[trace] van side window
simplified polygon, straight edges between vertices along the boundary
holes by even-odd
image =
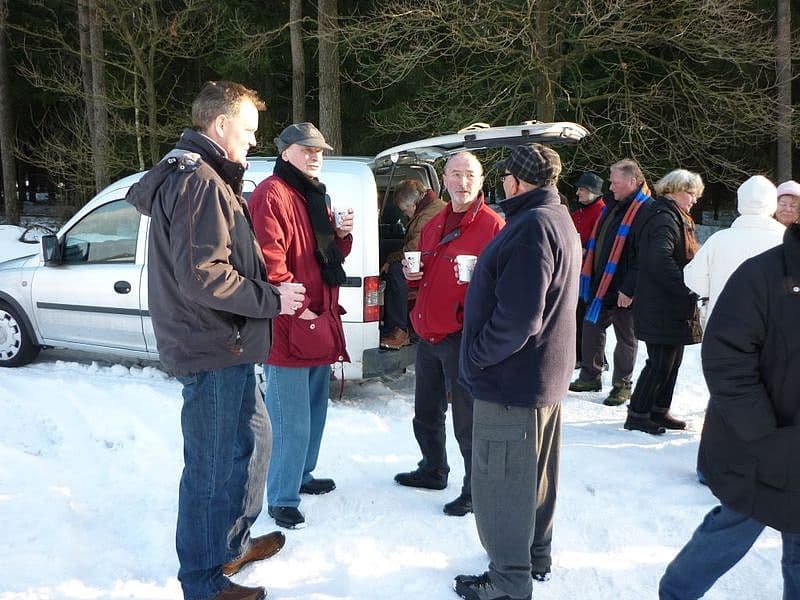
[[[76,224],[66,233],[64,243],[64,264],[101,263],[105,262],[126,263],[135,261],[136,249],[140,220],[140,215],[134,207],[122,198],[104,205],[93,211]]]

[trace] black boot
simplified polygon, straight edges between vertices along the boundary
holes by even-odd
[[[629,412],[623,427],[628,430],[632,430],[641,431],[653,435],[661,435],[665,433],[666,429],[651,420],[649,414],[644,414]]]
[[[454,500],[444,505],[443,510],[444,513],[451,516],[464,516],[467,514],[472,512],[472,500],[470,495],[462,493]]]
[[[394,478],[397,483],[404,486],[430,489],[437,490],[441,490],[447,488],[447,477],[438,475],[435,473],[425,471],[420,468],[414,471],[403,473],[398,473]]]

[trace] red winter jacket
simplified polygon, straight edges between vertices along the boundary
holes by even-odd
[[[303,305],[292,315],[280,315],[273,320],[273,344],[266,362],[272,365],[288,367],[309,367],[350,360],[345,347],[345,341],[338,302],[339,288],[323,283],[320,266],[315,256],[316,243],[306,205],[306,200],[280,177],[273,175],[258,185],[248,200],[257,240],[266,262],[268,282],[276,285],[282,282],[297,282],[305,285],[306,295]],[[337,237],[336,243],[346,257],[352,248],[352,235],[342,239]],[[318,319],[306,320],[298,318],[306,308],[319,315]]]
[[[423,278],[417,282],[419,290],[415,304],[410,316],[414,329],[418,335],[431,343],[440,343],[445,337],[462,330],[464,302],[468,285],[458,284],[454,270],[455,256],[462,254],[478,255],[504,225],[504,219],[484,204],[482,192],[477,200],[469,207],[458,227],[443,238],[443,230],[448,217],[452,212],[452,204],[448,204],[424,226],[421,234],[419,248],[423,265]]]
[[[579,234],[582,245],[585,249],[586,243],[591,235],[593,227],[599,218],[602,211],[605,206],[603,197],[599,197],[590,204],[585,206],[582,205],[572,213],[572,219]]]

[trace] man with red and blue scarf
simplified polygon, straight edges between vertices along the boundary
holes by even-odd
[[[580,294],[587,307],[582,336],[582,362],[579,376],[568,388],[575,392],[600,391],[607,328],[613,324],[617,342],[613,357],[612,389],[604,404],[610,406],[624,404],[631,397],[631,379],[637,351],[637,341],[634,333],[632,305],[636,282],[635,261],[636,216],[644,203],[651,201],[650,193],[639,165],[631,159],[623,159],[610,167],[610,189],[615,199],[607,205],[597,222],[588,242],[581,275]]]

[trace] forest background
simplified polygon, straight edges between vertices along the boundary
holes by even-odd
[[[112,180],[153,165],[189,124],[189,103],[206,80],[231,79],[259,91],[269,107],[261,117],[256,154],[274,154],[273,138],[287,123],[315,121],[339,154],[370,156],[394,144],[455,131],[476,121],[505,126],[530,120],[579,122],[592,132],[578,147],[563,150],[567,183],[589,168],[606,176],[608,165],[625,156],[638,160],[652,181],[677,166],[699,172],[707,183],[705,209],[734,207],[736,187],[750,174],[761,173],[778,182],[793,178],[792,164],[800,160],[800,124],[794,99],[799,97],[800,30],[790,18],[800,13],[799,0],[0,0],[0,156],[3,184],[1,221],[19,224],[24,201],[57,203],[67,217]]]

